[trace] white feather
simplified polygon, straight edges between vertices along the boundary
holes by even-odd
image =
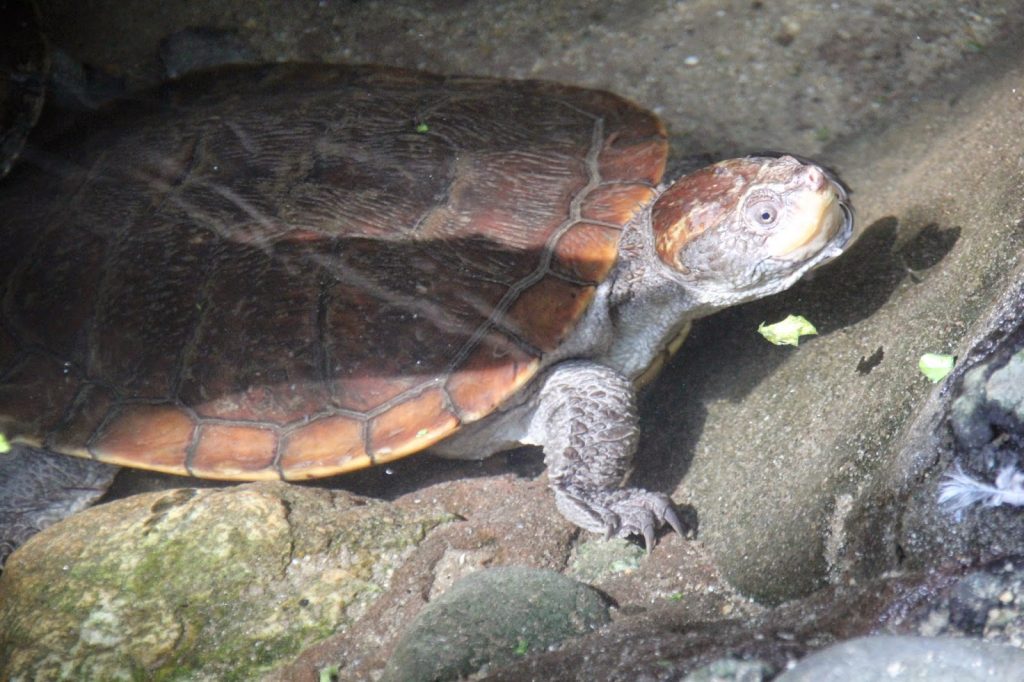
[[[977,479],[964,472],[958,463],[952,471],[947,473],[939,488],[938,502],[959,518],[965,509],[979,503],[985,506],[993,507],[1005,504],[1016,506],[1024,506],[1024,473],[1012,466],[1003,466],[992,485]]]

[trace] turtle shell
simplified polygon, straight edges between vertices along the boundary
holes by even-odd
[[[347,471],[417,452],[495,410],[534,376],[546,356],[566,339],[615,261],[621,229],[652,200],[666,161],[665,131],[655,116],[612,94],[543,82],[438,76],[380,67],[276,65],[230,68],[198,74],[91,118],[33,152],[0,186],[0,296],[0,427],[10,440],[118,464],[219,479],[310,478]]]

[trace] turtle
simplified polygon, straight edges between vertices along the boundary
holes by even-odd
[[[0,187],[0,430],[14,449],[0,461],[0,539],[10,548],[44,525],[95,500],[117,465],[219,480],[303,480],[332,476],[429,450],[446,457],[481,458],[522,444],[541,446],[557,510],[579,527],[611,536],[641,536],[649,551],[664,524],[684,532],[669,495],[626,484],[638,438],[637,394],[677,348],[694,318],[779,291],[840,254],[853,235],[853,212],[846,187],[832,171],[793,154],[760,154],[723,160],[664,184],[669,139],[660,118],[615,93],[543,81],[440,75],[376,65],[273,64],[223,67],[189,75],[96,113],[33,145]]]

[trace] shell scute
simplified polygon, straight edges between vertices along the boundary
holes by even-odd
[[[515,392],[536,373],[540,358],[522,348],[513,340],[497,332],[493,332],[484,338],[471,354],[448,379],[445,388],[461,419],[467,422],[472,422],[493,412],[511,392]]]
[[[609,184],[597,188],[592,192],[588,194],[581,207],[581,216],[587,220],[612,224],[619,224],[625,216],[627,222],[637,216],[643,208],[651,202],[656,193],[653,187],[643,185],[625,184]]]
[[[65,408],[72,402],[78,389],[78,380],[67,372],[67,366],[51,357],[30,353],[16,361],[4,375],[0,387],[0,430],[12,441],[17,440],[38,446],[63,420]]]
[[[620,230],[607,225],[582,222],[576,224],[559,239],[552,264],[552,272],[565,276],[573,280],[595,284],[604,280],[611,268],[618,250],[618,244],[621,234]]]
[[[371,420],[369,424],[368,439],[374,463],[383,463],[423,449],[459,426],[459,420],[450,410],[445,394],[441,389],[432,388],[394,405]]]
[[[117,464],[141,467],[171,473],[188,474],[186,463],[189,449],[193,441],[196,428],[193,418],[186,410],[172,405],[129,404],[115,406],[107,421],[88,443],[89,452],[98,459]]]
[[[273,472],[274,457],[276,452],[278,437],[274,429],[245,425],[208,423],[201,426],[197,435],[196,446],[188,463],[188,469],[191,474],[205,478],[224,479],[233,479]]]
[[[336,415],[318,418],[297,427],[284,437],[280,455],[279,466],[285,478],[295,480],[314,478],[371,466],[372,461],[366,452],[363,438],[364,422],[349,416]]]

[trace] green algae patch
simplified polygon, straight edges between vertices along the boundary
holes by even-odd
[[[88,510],[40,533],[10,557],[0,584],[0,677],[104,679],[215,680],[251,679],[288,661],[304,648],[349,626],[388,585],[392,572],[431,529],[451,519],[435,509],[402,513],[389,505],[316,489],[266,482],[220,490],[179,490],[137,496]]]
[[[583,582],[594,584],[612,576],[633,571],[639,567],[645,555],[644,549],[620,537],[611,539],[589,540],[581,543],[577,546],[571,559],[568,574],[572,577]]]

